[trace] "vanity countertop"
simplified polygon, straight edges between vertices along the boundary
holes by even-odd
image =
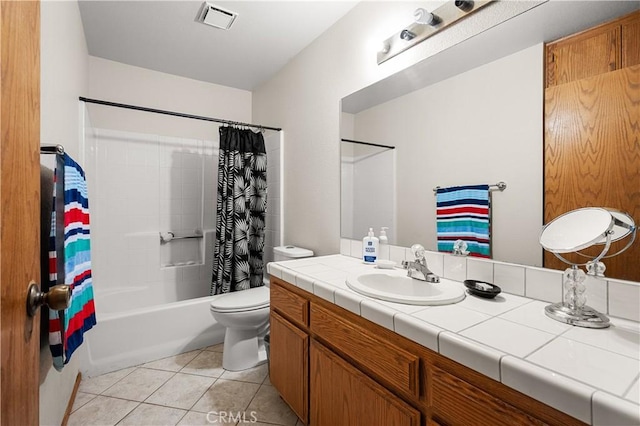
[[[589,424],[600,425],[640,425],[640,324],[633,321],[611,317],[611,327],[604,329],[590,329],[571,326],[548,318],[543,311],[548,303],[502,292],[494,299],[483,299],[468,294],[464,300],[453,305],[435,306],[408,305],[378,300],[361,295],[348,288],[345,281],[348,276],[374,271],[377,267],[365,264],[359,259],[341,255],[319,257],[269,263],[268,268],[269,273],[403,336],[506,385]]]

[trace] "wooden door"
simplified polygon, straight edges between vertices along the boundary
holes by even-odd
[[[544,219],[546,223],[563,213],[580,207],[593,206],[612,207],[631,214],[636,223],[640,225],[640,65],[639,65],[545,89],[545,124]],[[604,261],[607,267],[606,276],[636,281],[640,281],[640,243],[636,243],[623,254]],[[549,253],[545,252],[545,267],[565,269],[566,265]],[[622,245],[618,243],[611,248],[610,253],[614,253]],[[584,258],[572,257],[572,260],[584,262]]]
[[[0,193],[2,204],[0,210],[0,319],[1,344],[0,397],[1,402],[0,421],[1,425],[37,425],[39,420],[39,315],[30,319],[26,313],[26,292],[30,281],[40,281],[39,249],[40,215],[39,141],[40,137],[40,45],[40,5],[38,1],[1,1],[0,6],[1,17],[0,47],[1,51],[0,108]]]
[[[313,339],[310,348],[310,424],[314,426],[337,425],[364,426],[377,425],[416,426],[420,425],[420,412],[415,409],[325,347]]]
[[[273,311],[270,317],[270,380],[272,384],[300,419],[307,425],[308,419],[308,362],[309,336],[305,333]]]

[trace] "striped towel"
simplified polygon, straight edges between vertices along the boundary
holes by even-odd
[[[87,189],[84,172],[80,166],[66,154],[64,154],[64,283],[71,287],[70,307],[63,311],[49,310],[49,342],[55,368],[60,371],[83,341],[83,334],[96,324],[93,296],[90,249],[90,228]],[[51,228],[49,243],[50,286],[57,284],[57,272],[56,230],[55,195],[54,197]],[[55,170],[54,181],[58,179],[60,170]]]
[[[490,237],[490,208],[489,185],[472,185],[437,189],[437,241],[438,251],[445,252],[452,252],[455,240],[462,240],[466,242],[471,256],[489,258],[491,257]]]

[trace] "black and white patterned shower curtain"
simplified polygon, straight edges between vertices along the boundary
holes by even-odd
[[[265,214],[267,205],[267,160],[264,139],[261,133],[255,133],[250,130],[224,126],[219,128],[220,146],[217,194],[216,238],[213,263],[213,274],[210,292],[212,295],[247,289],[263,285],[263,265]]]

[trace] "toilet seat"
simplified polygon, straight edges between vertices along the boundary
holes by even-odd
[[[269,307],[269,288],[262,286],[241,291],[229,293],[217,296],[214,297],[210,304],[210,310],[218,312],[237,312],[250,311]]]

